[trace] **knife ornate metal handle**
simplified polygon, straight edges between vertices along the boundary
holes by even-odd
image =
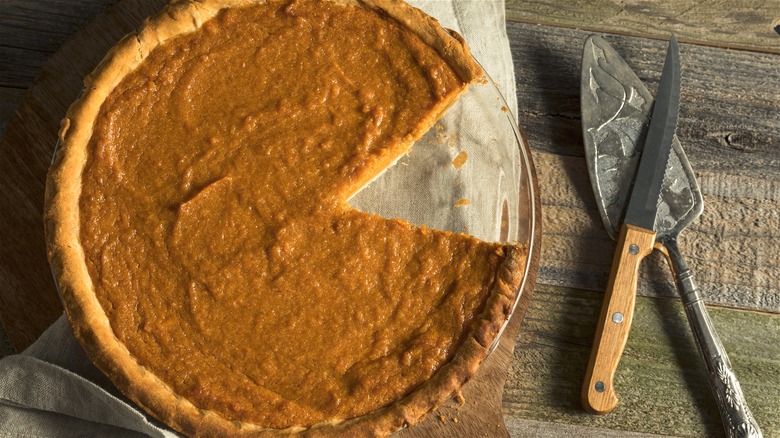
[[[621,230],[599,319],[590,359],[582,391],[582,403],[585,408],[597,414],[605,414],[611,412],[618,402],[613,380],[621,356],[626,344],[634,314],[639,266],[642,259],[653,251],[656,232],[625,223]]]
[[[728,356],[714,328],[691,272],[679,251],[676,236],[662,240],[674,276],[677,287],[682,299],[687,317],[701,355],[706,365],[708,378],[718,406],[726,434],[730,438],[762,438],[762,433],[748,406],[736,376],[732,369]]]

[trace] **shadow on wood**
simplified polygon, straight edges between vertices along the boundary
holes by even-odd
[[[682,371],[682,381],[691,397],[696,412],[703,413],[702,421],[705,436],[712,437],[723,436],[718,410],[712,393],[707,391],[701,391],[702,386],[707,386],[708,384],[705,366],[700,357],[695,342],[690,334],[690,329],[684,315],[680,315],[678,311],[680,303],[669,300],[652,300],[649,309],[655,313],[654,317],[661,322],[660,327],[665,338],[658,341],[668,344],[674,359],[673,365]]]
[[[579,404],[579,396],[603,294],[584,290],[538,285],[524,321],[524,328],[518,340],[504,394],[503,407],[505,417],[513,419],[513,426],[524,427],[522,421],[530,428],[542,421],[552,430],[585,433],[595,436],[605,429],[677,436],[723,436],[719,414],[680,301],[638,297],[631,333],[615,378],[615,384],[620,402],[612,413],[602,416],[586,414]],[[780,409],[780,351],[775,346],[780,344],[780,316],[748,311],[709,307],[710,315],[720,335],[753,413],[767,437],[780,433],[780,419],[776,414]],[[578,426],[557,428],[559,423]]]

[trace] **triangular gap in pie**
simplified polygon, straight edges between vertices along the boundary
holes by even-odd
[[[350,209],[346,199],[405,152],[471,84],[484,78],[461,38],[421,12],[397,0],[205,1],[175,3],[118,44],[85,82],[85,93],[69,110],[60,134],[62,146],[48,177],[45,220],[49,255],[73,332],[91,358],[129,398],[175,429],[190,435],[247,435],[298,432],[309,434],[384,435],[417,422],[473,376],[510,311],[525,262],[525,249],[516,245],[481,242],[469,236],[420,228]]]

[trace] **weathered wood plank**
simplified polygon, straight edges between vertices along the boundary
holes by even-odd
[[[723,436],[717,409],[682,308],[678,300],[639,298],[629,341],[617,372],[616,384],[620,399],[619,407],[609,415],[598,416],[585,413],[580,406],[580,392],[602,299],[602,294],[587,291],[538,285],[524,320],[505,389],[504,404],[505,417],[635,432],[682,436]],[[766,436],[780,435],[780,382],[777,378],[780,370],[780,316],[732,309],[710,308],[710,314],[727,351],[751,408]]]
[[[20,0],[7,0],[0,3],[0,68],[0,87],[28,88],[47,60],[62,44],[91,19],[103,11],[117,0],[38,0],[34,1]]]
[[[4,0],[0,8],[2,17],[0,21],[0,41],[3,46],[19,48],[27,50],[53,53],[69,38],[94,17],[105,10],[118,0]],[[46,27],[40,24],[46,22]]]
[[[780,56],[683,45],[681,54],[684,71],[682,105],[678,134],[695,170],[705,198],[705,211],[702,217],[681,234],[681,245],[709,303],[780,312],[780,274],[775,264],[780,258],[780,246],[775,244],[780,232],[780,119]],[[614,248],[602,226],[586,170],[579,113],[580,62],[582,45],[588,32],[511,23],[508,28],[516,68],[520,123],[536,152],[534,156],[540,180],[545,230],[540,283],[604,290]],[[652,90],[657,84],[666,43],[628,37],[608,36],[609,40]],[[645,295],[676,296],[668,269],[661,257],[655,254],[643,267],[639,292]],[[712,65],[712,60],[733,57],[729,65]],[[725,131],[731,132],[731,144],[725,144]]]
[[[561,423],[548,422],[544,421],[523,419],[514,417],[508,417],[505,419],[507,429],[511,437],[524,438],[555,438],[566,437],[589,438],[656,438],[660,437],[669,438],[675,438],[675,435],[661,434],[652,434],[620,430],[616,430]]]
[[[2,63],[0,63],[0,87],[9,87],[23,89],[28,87],[32,80],[49,57],[50,53],[29,50],[18,48],[0,45],[0,59],[2,59]]]
[[[776,261],[780,260],[779,231],[780,217],[780,187],[777,183],[745,175],[725,175],[721,173],[701,173],[698,177],[703,186],[705,213],[681,234],[680,246],[708,303],[775,312],[780,312],[780,275]],[[540,152],[533,155],[537,166],[543,207],[544,240],[540,278],[542,283],[604,291],[615,247],[603,228],[591,189],[584,160],[580,157],[569,157]],[[677,297],[669,269],[660,254],[654,253],[645,260],[640,270],[639,294],[647,296]],[[763,187],[760,197],[750,193],[749,188],[759,191]]]
[[[780,80],[780,55],[734,51],[685,44],[681,44],[681,59],[683,71],[681,112],[677,134],[697,172],[711,171],[732,174],[764,172],[771,179],[780,179],[780,168],[776,162],[780,155]],[[517,93],[520,104],[520,120],[531,143],[542,150],[562,155],[583,156],[579,113],[580,69],[583,44],[590,32],[509,22],[507,27],[517,75]],[[606,35],[606,39],[653,92],[657,86],[667,45],[666,41],[654,41],[640,38]]]
[[[704,45],[776,53],[780,53],[780,37],[775,29],[780,18],[780,8],[776,0],[683,0],[671,2],[654,2],[643,0],[607,0],[593,1],[543,0],[539,1],[507,0],[507,18],[513,21],[581,29],[598,32],[604,32],[667,39],[670,32],[675,32],[680,41]]]
[[[0,137],[2,137],[4,130],[14,111],[23,98],[24,90],[15,88],[0,87]]]

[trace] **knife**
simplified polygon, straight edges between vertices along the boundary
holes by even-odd
[[[592,34],[585,42],[582,66],[582,117],[585,152],[590,176],[600,213],[607,231],[614,239],[629,194],[626,188],[634,178],[639,154],[635,152],[643,145],[641,134],[648,121],[653,98],[642,82],[614,49],[602,38]],[[677,240],[680,232],[702,214],[704,201],[692,169],[679,141],[675,136],[664,179],[656,222],[656,246],[668,259],[697,346],[707,370],[707,374],[723,423],[727,437],[761,438],[762,433],[748,406],[725,350],[711,322],[691,272],[679,251]]]
[[[663,180],[672,147],[676,126],[680,100],[681,73],[678,44],[674,35],[672,35],[664,64],[663,70],[642,153],[623,222],[621,226],[611,270],[582,391],[582,403],[585,408],[597,414],[611,413],[618,401],[613,382],[616,369],[628,338],[634,312],[639,266],[642,259],[653,251],[656,239],[656,218]]]

